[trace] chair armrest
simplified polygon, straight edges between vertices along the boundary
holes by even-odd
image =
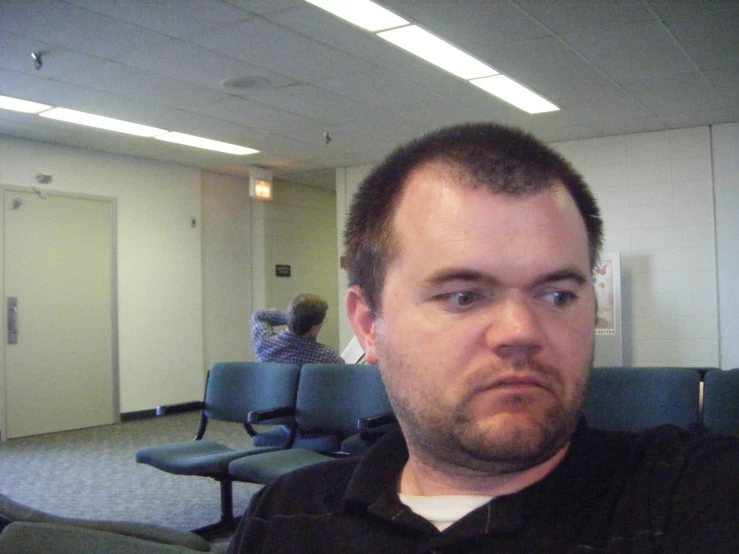
[[[269,420],[282,417],[291,416],[295,414],[295,408],[291,406],[287,407],[283,407],[264,410],[257,410],[248,412],[247,417],[247,424],[257,424]]]
[[[395,423],[397,422],[395,415],[391,412],[387,413],[379,414],[365,418],[360,418],[358,421],[358,429],[360,433],[371,432],[379,427]]]

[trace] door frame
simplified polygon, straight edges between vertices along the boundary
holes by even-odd
[[[14,191],[35,194],[42,198],[49,196],[57,196],[106,202],[110,204],[111,248],[111,349],[112,355],[111,366],[112,370],[113,412],[113,423],[120,423],[120,388],[119,365],[118,295],[117,278],[117,199],[112,197],[52,190],[44,188],[18,186],[0,183],[0,231],[0,290],[3,294],[2,301],[3,335],[0,348],[0,442],[7,440],[7,426],[6,415],[7,409],[6,384],[6,368],[5,364],[7,339],[7,296],[5,288],[5,209],[4,202],[6,191]]]

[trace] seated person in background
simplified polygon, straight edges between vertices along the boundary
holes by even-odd
[[[403,554],[412,552],[521,554],[598,553],[730,554],[739,552],[739,438],[699,434],[666,425],[640,434],[590,430],[580,413],[593,359],[596,304],[592,275],[602,244],[602,223],[595,199],[580,175],[554,150],[525,133],[493,124],[470,124],[439,130],[395,151],[365,179],[354,198],[344,232],[350,284],[346,311],[369,362],[378,364],[401,429],[380,439],[362,456],[313,465],[284,476],[256,492],[230,546],[232,554],[328,553]]]
[[[299,294],[290,303],[286,311],[272,310],[264,310],[255,312],[252,317],[251,328],[253,345],[258,361],[289,363],[301,365],[309,363],[343,363],[343,359],[329,347],[317,342],[317,337],[321,330],[328,308],[326,300],[316,294]],[[287,325],[286,329],[276,333],[273,327]]]

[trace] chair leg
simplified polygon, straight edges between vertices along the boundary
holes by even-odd
[[[212,537],[221,533],[231,532],[236,528],[238,520],[233,516],[233,482],[229,479],[218,479],[220,486],[221,518],[217,523],[209,525],[191,531],[205,538]]]
[[[230,479],[220,480],[221,498],[221,523],[227,525],[234,526],[235,521],[233,515],[233,483]]]

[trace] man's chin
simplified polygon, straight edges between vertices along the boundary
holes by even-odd
[[[511,466],[509,471],[518,471],[532,467],[545,461],[556,454],[566,442],[567,433],[565,429],[552,426],[551,422],[545,422],[529,413],[517,412],[503,412],[494,416],[476,429],[468,428],[461,433],[460,440],[469,454],[480,461]]]

